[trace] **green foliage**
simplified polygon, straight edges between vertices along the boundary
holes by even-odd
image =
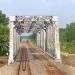
[[[8,42],[9,40],[8,41],[9,37],[9,30],[7,25],[8,23],[8,19],[4,13],[2,13],[1,9],[0,12],[0,57],[2,55],[6,55],[6,54],[8,51]]]
[[[4,15],[0,9],[0,24],[2,24],[7,25],[8,23],[8,19],[5,14]]]
[[[6,55],[6,52],[8,52],[8,48],[9,36],[9,30],[7,26],[8,25],[4,25],[0,24],[0,55]]]
[[[28,39],[32,39],[31,40],[35,45],[36,43],[36,33],[34,33],[28,37],[30,38]]]
[[[65,34],[65,29],[64,28],[60,28],[60,33],[59,31],[60,39],[62,42],[65,40],[66,32]]]
[[[67,41],[71,41],[75,40],[75,23],[70,23],[72,24],[68,24],[66,28],[66,37]]]
[[[71,54],[74,54],[75,52],[75,23],[71,23],[67,25],[66,28],[60,28],[60,42],[61,50],[65,52],[67,52]]]

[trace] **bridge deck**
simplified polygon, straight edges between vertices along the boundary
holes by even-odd
[[[39,48],[37,48],[32,45],[32,43],[22,43],[22,46],[17,56],[17,58],[16,61],[19,61],[19,62],[21,61],[21,63],[23,63],[23,64],[21,64],[20,72],[19,75],[65,75],[65,73],[58,69],[51,61],[49,60],[52,59],[45,54],[43,53],[43,51],[42,51]],[[20,55],[21,56],[22,50],[24,50],[26,52],[26,54],[28,54],[28,55],[26,59],[24,59],[21,61]],[[25,66],[26,63],[26,70],[25,71],[22,70],[22,66]],[[25,60],[28,59],[28,62]],[[29,64],[27,65],[27,63]],[[28,66],[30,66],[28,67]],[[24,52],[23,52],[24,53]],[[23,55],[23,54],[22,55]],[[29,69],[28,69],[29,68]]]

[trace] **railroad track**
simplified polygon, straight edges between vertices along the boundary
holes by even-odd
[[[28,59],[28,53],[30,51],[31,54],[32,54],[32,57],[34,57],[35,59],[38,60],[39,62],[42,62],[40,64],[42,64],[42,66],[41,67],[44,66],[47,75],[67,75],[63,72],[57,68],[53,63],[48,60],[48,58],[46,56],[42,54],[37,54],[38,52],[36,49],[34,50],[34,48],[28,48],[29,50],[27,50],[27,48],[23,48],[21,49],[19,57],[20,56],[19,67],[18,67],[18,74],[17,75],[31,75],[31,71],[33,71],[32,73],[34,73],[34,70],[30,70],[29,60],[32,60],[33,61],[33,59]],[[35,67],[31,67],[31,69],[35,68],[36,70],[37,66],[36,66],[36,68]],[[35,70],[36,72],[35,73],[38,74],[37,71]],[[41,72],[42,75],[43,71]],[[40,73],[39,74],[40,75]],[[31,62],[30,62],[31,63]],[[36,62],[35,62],[36,63]]]
[[[31,72],[29,62],[27,50],[27,48],[23,48],[20,50],[22,50],[20,54],[20,59],[19,64],[18,71],[17,75],[31,75]]]

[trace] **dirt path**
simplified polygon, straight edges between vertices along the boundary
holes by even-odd
[[[8,57],[6,56],[0,56],[0,67],[4,66],[7,62]]]
[[[72,55],[68,56],[62,57],[62,61],[64,65],[65,64],[75,67],[75,62],[74,58],[75,60],[75,55]]]

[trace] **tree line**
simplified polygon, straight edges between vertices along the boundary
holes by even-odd
[[[0,24],[7,25],[8,24],[8,20],[9,20],[7,16],[6,18],[6,14],[4,14],[0,9]]]
[[[75,22],[73,22],[71,23],[66,25],[66,28],[60,28],[60,42],[61,50],[65,52],[65,51],[72,54],[75,53]]]
[[[37,34],[35,33],[34,33],[29,36],[28,37],[35,45],[36,43],[37,36],[36,38]]]
[[[6,54],[8,51],[8,47],[9,43],[8,45],[9,39],[9,31],[7,23],[8,25],[8,17],[6,17],[6,13],[5,15],[0,9],[0,57],[2,55],[6,55]]]

